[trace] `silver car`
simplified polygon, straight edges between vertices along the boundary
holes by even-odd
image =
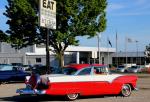
[[[126,70],[128,71],[126,72],[136,73],[141,72],[143,67],[141,66],[132,66]]]
[[[121,65],[117,67],[116,70],[118,72],[126,72],[126,67],[123,65]]]

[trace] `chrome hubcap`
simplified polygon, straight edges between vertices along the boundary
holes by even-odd
[[[69,99],[76,99],[78,96],[78,94],[69,94],[67,95]]]
[[[124,85],[122,89],[122,94],[125,96],[129,96],[131,92],[131,89],[129,85]]]

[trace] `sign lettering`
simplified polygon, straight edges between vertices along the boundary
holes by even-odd
[[[54,4],[54,2],[52,1],[47,0],[49,1],[45,0],[43,0],[43,8],[47,8],[48,9],[53,10]]]

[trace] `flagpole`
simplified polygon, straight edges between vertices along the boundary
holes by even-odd
[[[107,54],[108,59],[107,57],[108,61],[107,59],[108,62],[107,65],[108,63],[108,67],[109,65],[109,38],[107,38],[107,52],[108,56]]]
[[[126,62],[126,66],[127,64],[127,36],[125,39],[125,50]]]
[[[107,39],[107,45],[108,57],[108,65],[109,63],[109,43],[112,48],[112,45],[108,37]]]
[[[109,64],[109,44],[107,42],[107,46],[108,58],[108,66]]]
[[[137,40],[135,41],[136,45],[137,55],[136,64],[138,64],[138,58],[139,60],[138,55],[138,41]]]
[[[116,33],[116,55],[117,59],[116,57],[116,64],[118,68],[118,39],[117,30]]]

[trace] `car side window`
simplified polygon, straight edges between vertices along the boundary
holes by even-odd
[[[64,68],[63,70],[63,74],[70,75],[74,75],[74,73],[78,70],[74,68]]]
[[[76,75],[90,75],[91,71],[91,68],[86,68],[82,70]]]
[[[97,74],[103,74],[108,73],[107,68],[102,66],[103,67],[94,67],[94,73]]]

